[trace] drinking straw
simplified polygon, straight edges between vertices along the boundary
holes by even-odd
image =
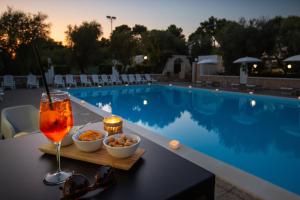
[[[36,46],[34,42],[33,44],[33,49],[37,62],[39,66],[42,77],[42,78],[46,91],[50,105],[50,109],[53,110],[53,106],[50,94],[48,85],[46,80],[44,68],[42,67],[41,62],[40,56]]]

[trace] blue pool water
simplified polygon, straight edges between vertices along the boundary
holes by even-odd
[[[273,183],[295,193],[300,194],[300,101],[292,99],[224,92],[168,86],[154,85],[150,86],[126,86],[103,88],[69,89],[70,94],[94,105],[153,131],[170,139],[178,139],[182,143],[190,147]]]

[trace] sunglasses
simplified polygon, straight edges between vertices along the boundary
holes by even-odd
[[[102,188],[102,191],[105,190],[115,183],[115,179],[114,175],[113,170],[110,166],[101,166],[97,171],[95,177],[95,183],[91,184],[90,183],[87,177],[81,174],[74,174],[68,178],[61,189],[62,189],[63,195],[62,200],[75,199],[76,199],[86,194],[91,191],[93,191],[97,189]]]

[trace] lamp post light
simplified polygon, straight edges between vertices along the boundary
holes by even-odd
[[[111,25],[111,35],[112,33],[112,28],[113,20],[116,20],[116,17],[114,16],[106,16],[106,18],[110,21]]]

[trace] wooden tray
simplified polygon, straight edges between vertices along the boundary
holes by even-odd
[[[124,170],[129,170],[140,157],[144,154],[145,150],[141,148],[138,148],[134,155],[128,158],[123,159],[117,158],[115,158],[109,155],[105,148],[102,147],[101,149],[95,152],[90,153],[79,151],[73,143],[72,145],[64,147],[61,148],[61,156],[64,157],[73,159],[92,163],[102,165],[109,165],[115,168],[121,169]],[[41,146],[39,149],[41,151],[48,154],[56,155],[56,150],[54,145],[50,143]]]

